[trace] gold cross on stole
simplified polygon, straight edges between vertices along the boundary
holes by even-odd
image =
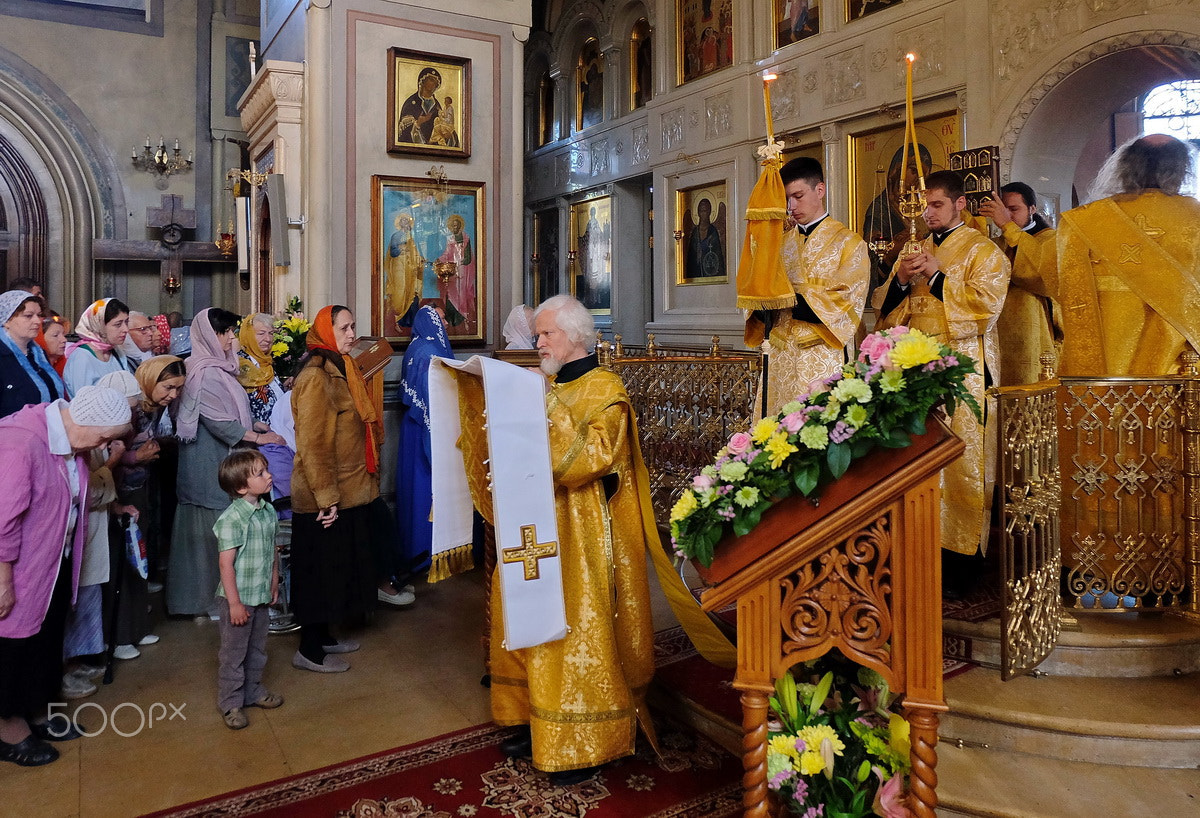
[[[519,562],[524,564],[524,580],[528,581],[540,579],[538,559],[558,556],[558,546],[556,541],[545,543],[537,543],[536,529],[534,525],[524,525],[520,530],[522,545],[518,547],[502,549],[502,562],[506,564]]]

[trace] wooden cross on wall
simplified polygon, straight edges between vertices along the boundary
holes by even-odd
[[[194,230],[197,225],[196,211],[184,208],[180,196],[168,194],[162,196],[160,206],[147,208],[147,227],[160,229],[161,233],[160,241],[140,240],[93,239],[92,255],[95,260],[158,261],[160,265],[160,276],[164,289],[173,294],[177,292],[182,280],[183,263],[188,262],[219,263],[232,263],[231,259],[224,257],[212,242],[183,241],[183,230],[188,229]]]

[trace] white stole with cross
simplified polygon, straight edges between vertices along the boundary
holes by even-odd
[[[433,555],[470,540],[472,506],[463,457],[456,444],[461,433],[458,389],[449,367],[482,379],[486,409],[484,419],[489,455],[487,463],[494,514],[497,555],[496,563],[503,601],[505,648],[512,651],[562,639],[567,633],[545,400],[545,380],[541,375],[497,359],[475,356],[464,362],[434,357],[429,372],[433,495],[435,499],[433,522]]]

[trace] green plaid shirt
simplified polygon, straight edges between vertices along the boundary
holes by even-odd
[[[255,506],[239,496],[221,515],[212,529],[218,540],[218,551],[239,549],[234,563],[237,588],[242,604],[248,606],[270,604],[272,595],[271,588],[272,571],[275,559],[275,540],[277,528],[277,515],[272,505],[261,497]],[[216,595],[225,597],[223,584],[218,583]]]

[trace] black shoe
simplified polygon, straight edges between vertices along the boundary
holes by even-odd
[[[600,769],[599,765],[575,769],[548,773],[549,782],[554,786],[563,787],[577,785],[593,778]]]
[[[22,766],[30,767],[47,765],[59,758],[59,751],[53,747],[32,734],[19,743],[11,744],[0,741],[0,761],[7,761]]]
[[[521,725],[516,728],[514,734],[500,743],[500,749],[508,758],[532,758],[532,745],[531,730],[528,725]]]
[[[42,741],[55,742],[62,742],[75,740],[84,737],[78,725],[68,720],[61,714],[56,714],[56,716],[44,722],[38,723],[30,722],[29,724],[32,734]]]

